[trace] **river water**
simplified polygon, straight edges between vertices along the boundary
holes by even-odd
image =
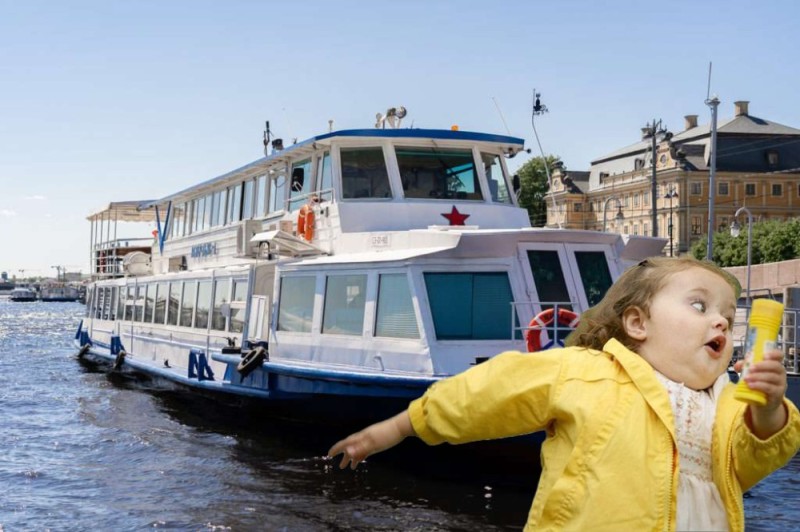
[[[436,473],[411,458],[372,460],[358,471],[341,471],[322,457],[336,436],[320,430],[251,416],[243,418],[208,401],[153,389],[103,373],[76,360],[72,337],[84,309],[77,303],[14,303],[0,297],[0,497],[0,532],[23,530],[285,530],[289,531],[400,530],[486,531],[520,529],[525,520],[535,481],[495,482],[463,475],[471,464],[437,468]],[[800,455],[750,492],[745,502],[748,530],[800,530]]]

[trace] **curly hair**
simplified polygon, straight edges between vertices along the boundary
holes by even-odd
[[[599,303],[582,314],[579,326],[566,338],[565,345],[586,347],[601,350],[607,341],[614,338],[633,351],[637,351],[638,343],[627,334],[623,325],[622,316],[627,309],[637,307],[649,316],[650,302],[657,292],[664,286],[671,275],[693,268],[702,268],[720,276],[730,285],[736,298],[741,294],[741,285],[735,277],[712,262],[698,260],[685,255],[680,257],[656,257],[647,259],[626,270],[610,288]]]

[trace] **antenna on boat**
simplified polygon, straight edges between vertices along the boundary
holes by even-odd
[[[266,121],[265,125],[265,129],[263,135],[264,155],[268,157],[268,149],[271,135],[269,121]]]
[[[502,121],[506,131],[510,137],[511,133],[508,126],[504,116],[495,98],[496,97],[492,97],[492,101],[493,101],[497,111]]]
[[[553,193],[553,185],[546,157],[541,144],[535,124],[535,117],[547,113],[548,111],[547,107],[541,103],[540,97],[542,95],[533,88],[533,100],[531,122],[534,133],[541,155],[544,168],[546,173],[548,184],[550,188],[553,212],[560,230],[562,227],[561,221],[556,206],[555,197]]]

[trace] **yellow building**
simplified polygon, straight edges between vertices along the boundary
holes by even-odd
[[[697,126],[697,115],[687,115],[685,119],[684,130],[674,134],[649,124],[638,142],[592,161],[589,172],[572,172],[556,166],[553,172],[553,186],[547,197],[547,226],[574,228],[670,238],[664,250],[665,254],[686,252],[695,241],[707,234],[710,156],[710,124]],[[736,101],[734,118],[718,121],[717,131],[714,215],[713,230],[728,230],[737,209],[746,205],[755,221],[767,219],[785,220],[800,215],[800,130],[749,115],[747,101]],[[654,231],[652,189],[654,173],[656,185],[656,226]]]

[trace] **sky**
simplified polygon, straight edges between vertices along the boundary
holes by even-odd
[[[90,225],[86,217],[112,201],[158,199],[263,157],[262,136],[266,119],[286,144],[326,132],[331,118],[335,129],[373,128],[376,114],[401,104],[409,110],[402,126],[490,132],[521,137],[533,152],[510,160],[512,170],[540,153],[531,123],[532,92],[536,89],[550,112],[535,119],[543,152],[559,156],[570,170],[588,170],[592,160],[640,140],[640,128],[656,118],[674,132],[683,130],[683,115],[697,114],[701,124],[711,121],[707,97],[709,62],[712,66],[711,92],[720,98],[719,120],[733,117],[733,101],[750,100],[750,115],[800,128],[800,81],[800,2],[789,0],[675,0],[668,2],[572,0],[504,0],[493,2],[466,0],[215,0],[0,0],[0,270],[12,277],[55,276],[58,268],[88,273]]]

